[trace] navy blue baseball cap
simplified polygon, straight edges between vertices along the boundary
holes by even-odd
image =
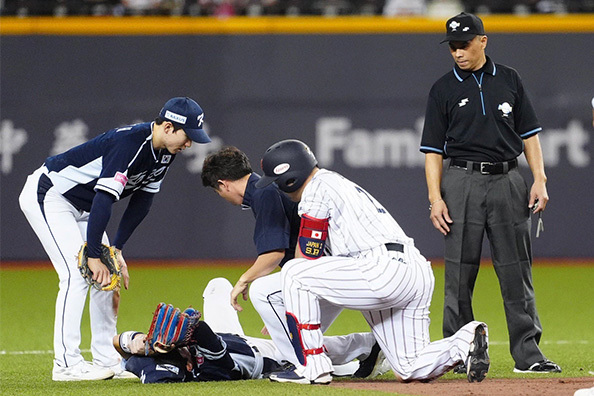
[[[480,35],[485,35],[483,23],[480,18],[473,14],[463,12],[449,19],[446,23],[446,37],[440,43],[455,41],[465,42],[474,39],[475,36]]]
[[[159,116],[164,119],[180,125],[188,137],[193,141],[199,143],[209,143],[211,140],[205,131],[202,129],[203,125],[204,112],[197,102],[187,97],[176,97],[167,101],[161,110]]]

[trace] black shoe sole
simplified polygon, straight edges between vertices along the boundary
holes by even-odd
[[[380,350],[379,344],[376,342],[373,346],[371,350],[370,355],[365,360],[360,363],[360,366],[352,376],[354,378],[362,379],[367,377],[372,373],[374,368],[377,363],[378,357]]]
[[[487,375],[490,365],[490,359],[488,353],[488,348],[486,332],[485,328],[480,324],[475,331],[475,336],[473,342],[473,349],[469,354],[467,365],[467,377],[469,382],[481,382]]]

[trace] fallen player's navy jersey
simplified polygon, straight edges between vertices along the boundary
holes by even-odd
[[[192,381],[192,375],[186,369],[186,359],[180,355],[177,349],[167,354],[162,354],[150,356],[133,356],[126,360],[125,365],[125,369],[133,373],[140,378],[142,383],[157,383],[180,382]]]
[[[89,212],[96,190],[103,190],[114,196],[116,200],[123,198],[138,190],[142,190],[151,193],[157,193],[160,189],[162,181],[175,156],[165,149],[154,150],[152,143],[152,131],[153,123],[147,122],[110,130],[90,140],[63,153],[46,159],[45,164],[48,170],[48,175],[54,187],[78,209]]]
[[[167,354],[156,354],[149,356],[132,356],[125,362],[125,369],[137,375],[143,383],[185,382],[198,381],[226,381],[258,378],[262,372],[262,365],[257,371],[256,357],[252,348],[239,335],[222,333],[217,334],[209,332],[205,335],[210,338],[211,347],[207,348],[203,333],[201,345],[197,343],[187,346],[193,369],[187,370],[187,359],[183,357],[177,349]],[[264,370],[268,372],[277,369],[279,365],[266,358],[264,362]],[[199,327],[202,330],[210,330],[202,321]]]

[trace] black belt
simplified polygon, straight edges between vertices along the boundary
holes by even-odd
[[[477,162],[461,160],[451,158],[450,166],[466,169],[466,170],[471,169],[486,175],[505,174],[510,170],[516,168],[518,165],[517,159],[505,162]]]
[[[403,244],[399,243],[386,243],[385,245],[388,251],[395,251],[403,253],[404,252],[404,248]]]

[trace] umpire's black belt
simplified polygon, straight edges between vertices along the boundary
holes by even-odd
[[[477,162],[461,160],[452,158],[450,164],[450,166],[461,168],[467,170],[471,169],[482,174],[488,175],[505,174],[510,170],[516,168],[518,165],[517,159],[505,162]]]
[[[404,252],[404,248],[403,244],[399,243],[386,243],[385,245],[388,251],[395,251],[403,253]]]

